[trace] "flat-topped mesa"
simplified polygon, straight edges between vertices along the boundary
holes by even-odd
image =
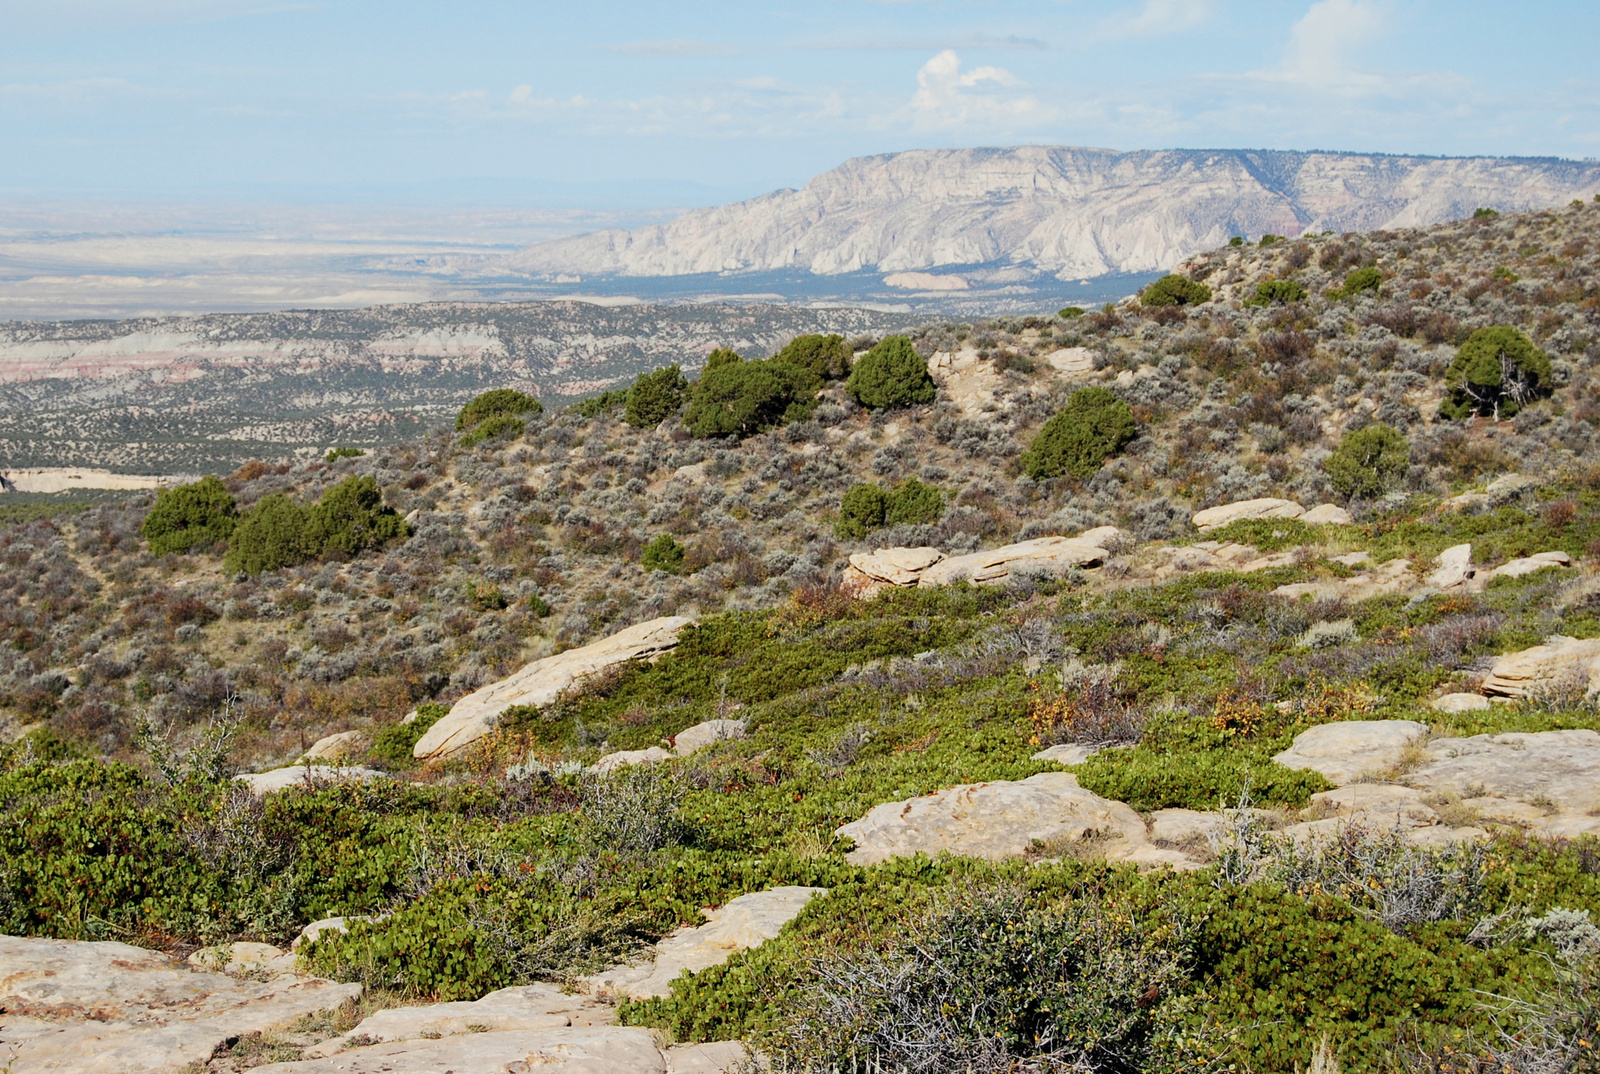
[[[546,706],[556,701],[568,690],[620,663],[658,656],[674,648],[683,629],[694,621],[691,617],[670,616],[639,623],[594,643],[530,663],[515,674],[464,696],[418,740],[412,752],[417,759],[437,759],[457,753],[491,731],[507,708],[515,706]]]
[[[1008,580],[1014,567],[1025,565],[1035,569],[1054,570],[1101,565],[1109,556],[1105,545],[1122,537],[1122,532],[1111,526],[1101,526],[1084,532],[1077,537],[1047,536],[966,555],[949,557],[935,547],[891,548],[852,554],[840,586],[849,595],[867,600],[886,587],[935,586],[965,580],[982,584],[999,584]]]

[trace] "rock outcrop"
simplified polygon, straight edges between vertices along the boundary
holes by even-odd
[[[856,845],[847,857],[853,864],[871,865],[899,856],[911,856],[921,852],[933,857],[944,851],[995,860],[1023,855],[1033,844],[1095,840],[1108,858],[1129,858],[1147,843],[1144,824],[1136,812],[1123,803],[1105,799],[1081,787],[1070,773],[1042,773],[1017,782],[1002,781],[954,786],[923,797],[878,805],[859,820],[840,827],[835,835],[850,838]]]
[[[933,548],[889,548],[853,554],[841,580],[841,588],[850,595],[866,600],[888,586],[936,586],[964,580],[980,584],[1001,584],[1008,580],[1014,568],[1058,573],[1072,567],[1097,566],[1109,556],[1103,544],[1122,536],[1115,527],[1105,526],[1088,531],[1079,537],[1047,536],[952,558]]]
[[[1404,720],[1368,721],[1332,722],[1314,726],[1296,736],[1290,748],[1274,756],[1273,761],[1292,769],[1318,771],[1336,785],[1351,782],[1364,775],[1392,768],[1400,762],[1407,750],[1426,739],[1428,726],[1414,721]]]
[[[348,766],[323,763],[293,765],[260,773],[247,773],[235,777],[239,782],[243,782],[258,796],[298,786],[310,789],[339,782],[388,778],[388,773],[362,766]]]
[[[240,1036],[284,1027],[306,1015],[335,1009],[361,995],[363,987],[284,973],[265,981],[244,980],[222,973],[194,969],[151,951],[121,943],[0,937],[0,1010],[4,1010],[4,1044],[10,1051],[8,1070],[15,1074],[134,1074],[168,1072],[207,1062],[218,1047]]]
[[[1459,738],[1437,738],[1428,743],[1424,762],[1408,774],[1405,782],[1425,790],[1451,793],[1465,798],[1485,796],[1551,805],[1556,812],[1585,815],[1600,809],[1600,733],[1592,730],[1564,730],[1533,733],[1507,733]]]
[[[920,572],[917,585],[926,587],[952,583],[963,580],[984,584],[1000,584],[1008,579],[1013,569],[1025,565],[1034,569],[1057,570],[1098,565],[1107,558],[1106,549],[1078,539],[1057,536],[1038,538],[990,550],[944,559]]]
[[[1500,657],[1493,666],[1482,687],[1484,694],[1515,698],[1531,697],[1547,691],[1573,689],[1592,695],[1600,691],[1600,639],[1579,639],[1552,637],[1545,644]]]
[[[691,726],[673,737],[673,751],[655,745],[644,749],[614,752],[601,756],[593,767],[593,771],[604,774],[626,766],[659,763],[679,757],[686,757],[718,742],[742,739],[746,737],[746,724],[744,720],[714,719]]]
[[[568,690],[618,664],[659,655],[675,647],[681,631],[693,621],[690,617],[668,616],[636,624],[597,642],[531,663],[508,678],[481,688],[461,699],[417,741],[412,753],[419,759],[442,758],[461,751],[492,730],[504,709],[513,706],[543,706],[553,703]]]
[[[702,911],[708,920],[704,925],[679,929],[653,946],[650,960],[639,965],[614,967],[585,980],[592,990],[640,998],[668,995],[671,982],[684,972],[693,972],[724,963],[734,952],[753,948],[773,938],[817,896],[825,893],[825,888],[786,886],[738,896],[719,908]]]
[[[1345,231],[1408,227],[1469,216],[1477,205],[1525,208],[1559,205],[1593,190],[1600,166],[1493,158],[1444,159],[1328,153],[1172,150],[1128,152],[1076,147],[1025,147],[918,150],[856,158],[813,178],[801,190],[781,190],[742,202],[691,211],[667,223],[627,231],[615,229],[544,243],[504,258],[492,270],[549,275],[568,273],[637,276],[800,270],[824,275],[873,269],[894,275],[947,266],[988,266],[1000,261],[1068,278],[1165,269],[1236,234],[1298,234],[1307,229]]]
[[[436,1074],[482,1072],[520,1074],[669,1074],[667,1060],[650,1030],[630,1027],[595,1026],[475,1032],[433,1039],[403,1040],[356,1048],[325,1057],[253,1067],[254,1074]]]
[[[1445,549],[1436,558],[1436,569],[1424,579],[1424,586],[1440,590],[1464,588],[1476,575],[1476,571],[1472,566],[1472,545],[1462,544]]]
[[[1562,551],[1547,551],[1524,557],[1513,559],[1489,571],[1489,579],[1501,577],[1520,577],[1550,568],[1561,568],[1570,567],[1572,562],[1570,555]]]
[[[1221,505],[1200,511],[1192,517],[1192,524],[1202,532],[1222,527],[1234,522],[1253,519],[1298,519],[1305,514],[1305,509],[1293,501],[1277,498],[1265,497]]]
[[[449,1002],[423,1006],[392,1008],[375,1012],[347,1033],[308,1049],[304,1058],[317,1058],[337,1054],[353,1047],[396,1041],[429,1039],[492,1031],[518,1031],[612,1024],[614,1009],[587,995],[569,995],[550,985],[537,984],[504,988],[470,1002]]]

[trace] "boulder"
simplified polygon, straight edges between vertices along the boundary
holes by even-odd
[[[591,770],[599,774],[607,774],[624,767],[659,763],[673,759],[676,755],[656,745],[641,750],[619,751],[601,756]]]
[[[1491,707],[1491,702],[1483,695],[1471,693],[1450,693],[1442,696],[1430,702],[1428,706],[1439,712],[1451,713],[1484,710]]]
[[[1472,547],[1469,543],[1450,547],[1436,557],[1437,568],[1424,579],[1424,585],[1431,588],[1442,590],[1464,587],[1475,575],[1475,571],[1471,564],[1472,554]]]
[[[1385,770],[1398,764],[1408,749],[1427,738],[1428,726],[1414,721],[1400,720],[1369,720],[1330,723],[1314,726],[1296,736],[1290,748],[1274,756],[1273,761],[1293,769],[1318,771],[1336,785],[1351,783],[1365,774]]]
[[[849,557],[850,567],[869,581],[897,586],[916,586],[921,572],[944,559],[946,555],[937,549],[929,547],[911,548],[898,547],[882,549],[869,553],[856,553]]]
[[[678,733],[673,740],[675,750],[678,756],[687,756],[701,749],[719,742],[746,738],[746,724],[745,720],[725,719],[712,719],[692,726]]]
[[[669,995],[671,982],[684,972],[695,972],[726,962],[733,953],[756,947],[777,936],[784,926],[798,915],[812,898],[825,893],[825,888],[786,886],[738,896],[720,908],[702,911],[708,920],[701,926],[681,928],[654,945],[652,961],[633,966],[616,966],[585,980],[589,988],[640,998]]]
[[[1094,372],[1096,352],[1086,347],[1068,347],[1054,350],[1044,356],[1044,361],[1057,371],[1070,376],[1085,376]]]
[[[1552,636],[1545,644],[1500,657],[1493,666],[1482,687],[1485,694],[1516,698],[1528,697],[1551,690],[1580,689],[1591,695],[1600,692],[1600,638],[1582,640]]]
[[[1032,760],[1048,761],[1067,766],[1080,764],[1106,748],[1103,744],[1065,743],[1047,747],[1032,755]]]
[[[1586,814],[1600,809],[1600,732],[1585,729],[1523,733],[1507,733],[1458,738],[1438,738],[1428,744],[1423,764],[1407,775],[1407,782],[1428,792],[1453,794],[1466,798],[1488,796],[1537,804],[1549,803],[1561,813]]]
[[[1126,534],[1116,526],[1110,525],[1105,525],[1086,530],[1079,534],[1076,539],[1087,544],[1107,549],[1112,542],[1126,538]]]
[[[352,917],[336,916],[317,920],[305,926],[291,943],[291,949],[297,949],[303,944],[312,942],[325,932],[348,933],[350,921],[369,920],[365,917]]]
[[[363,781],[378,778],[387,778],[388,773],[362,766],[348,766],[325,764],[298,764],[261,773],[244,774],[234,777],[239,781],[245,783],[255,795],[260,796],[297,786],[309,789],[334,783],[353,780]]]
[[[1304,508],[1293,501],[1275,498],[1259,498],[1217,506],[1203,510],[1193,516],[1192,523],[1203,532],[1241,520],[1263,518],[1278,518],[1293,519],[1300,518],[1305,512]]]
[[[668,616],[637,624],[594,643],[533,662],[506,679],[484,687],[458,700],[417,742],[412,752],[417,759],[439,759],[460,751],[491,731],[506,708],[513,706],[544,706],[554,702],[570,689],[616,665],[633,660],[656,656],[675,648],[680,632],[694,620],[683,616]]]
[[[383,1009],[369,1016],[349,1032],[308,1049],[304,1058],[318,1058],[346,1051],[354,1041],[365,1041],[369,1044],[403,1040],[425,1039],[491,1031],[527,1030],[612,1024],[614,1009],[589,996],[566,994],[552,985],[536,984],[499,989],[471,1002],[448,1002],[423,1006]]]
[[[1102,562],[1108,557],[1104,548],[1071,538],[1051,536],[1021,542],[986,551],[945,559],[920,572],[918,584],[926,587],[966,580],[976,583],[998,584],[1007,580],[1013,567],[1025,564],[1062,570],[1071,567],[1093,566]]]
[[[395,1041],[341,1051],[335,1055],[253,1067],[252,1074],[450,1074],[496,1073],[518,1074],[667,1074],[666,1058],[659,1049],[651,1029],[610,1026],[575,1026],[560,1028],[476,1032],[439,1038]]]
[[[1349,525],[1353,522],[1353,518],[1348,511],[1333,504],[1321,504],[1305,512],[1301,520],[1309,524],[1318,525]]]
[[[1350,785],[1312,795],[1309,808],[1316,813],[1340,815],[1370,828],[1419,827],[1433,825],[1439,823],[1439,814],[1423,802],[1424,792],[1414,788],[1395,784],[1364,783]]]
[[[1358,551],[1330,558],[1330,562],[1341,564],[1356,569],[1364,569],[1371,562],[1371,554],[1366,551]]]
[[[1002,781],[955,786],[923,797],[878,805],[862,818],[838,828],[836,835],[851,838],[855,844],[847,859],[857,865],[871,865],[896,857],[924,853],[932,857],[944,852],[996,860],[1023,855],[1035,841],[1078,840],[1095,835],[1103,840],[1107,857],[1124,857],[1146,842],[1144,821],[1125,803],[1108,800],[1080,787],[1075,777],[1067,773],[1042,773],[1018,782]]]
[[[243,1035],[286,1027],[306,1015],[333,1010],[362,995],[362,986],[283,974],[264,983],[193,969],[157,953],[122,943],[0,937],[0,1010],[5,1010],[4,1040],[12,1074],[63,1074],[168,1072],[189,1066],[202,1067],[222,1044]]]
[[[318,740],[302,755],[301,760],[324,760],[334,762],[340,762],[346,760],[357,752],[363,735],[361,731],[351,730],[330,735]]]
[[[1492,502],[1505,503],[1532,489],[1537,488],[1540,483],[1538,479],[1528,475],[1514,473],[1503,475],[1490,482],[1484,491]]]
[[[1531,556],[1513,559],[1489,571],[1489,578],[1506,577],[1520,577],[1549,568],[1561,568],[1570,567],[1572,561],[1570,555],[1562,551],[1548,551],[1535,554]]]

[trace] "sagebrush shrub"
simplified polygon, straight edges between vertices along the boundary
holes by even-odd
[[[1044,900],[1020,887],[999,886],[956,890],[887,942],[826,953],[814,963],[794,1003],[781,1013],[783,1025],[763,1041],[779,1070],[793,1074],[892,1071],[908,1074],[1007,1074],[1020,1070],[1057,1070],[1115,1074],[1208,1068],[1219,1043],[1204,1029],[1184,1025],[1194,1010],[1190,928],[1177,913],[1166,922],[1138,921],[1096,900]]]
[[[1063,409],[1047,422],[1021,457],[1024,472],[1035,479],[1071,475],[1084,478],[1094,473],[1104,462],[1132,440],[1136,432],[1135,418],[1127,404],[1107,389],[1087,386],[1074,392]]]

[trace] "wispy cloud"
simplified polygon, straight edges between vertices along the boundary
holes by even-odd
[[[1361,85],[1375,87],[1381,79],[1357,69],[1353,62],[1360,47],[1384,36],[1387,21],[1385,8],[1376,0],[1318,0],[1293,27],[1280,71],[1285,80],[1321,87]]]
[[[914,125],[921,129],[935,128],[948,129],[980,126],[987,130],[997,129],[1011,131],[1022,126],[1035,125],[1049,118],[1053,110],[1045,107],[1032,95],[1019,90],[1022,81],[1006,69],[987,65],[963,71],[959,54],[953,50],[944,50],[927,61],[917,73],[917,89],[910,102]]]
[[[726,56],[743,54],[746,50],[736,46],[702,41],[675,39],[671,40],[624,42],[599,46],[604,50],[640,56],[665,57]]]
[[[119,78],[92,78],[39,83],[14,83],[0,85],[0,105],[11,107],[91,108],[110,102],[132,98],[171,94],[164,91],[153,90]]]
[[[1207,0],[1145,0],[1143,7],[1137,11],[1124,13],[1108,19],[1100,24],[1098,36],[1111,39],[1159,36],[1187,30],[1205,21],[1210,12]]]

